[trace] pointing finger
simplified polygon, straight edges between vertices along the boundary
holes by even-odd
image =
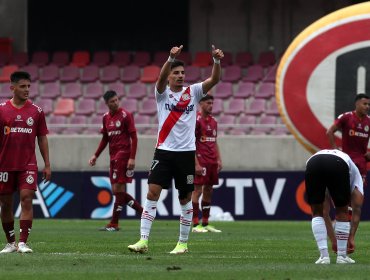
[[[215,51],[215,47],[212,43],[212,51]]]
[[[179,49],[181,50],[183,47],[183,45],[180,45]]]

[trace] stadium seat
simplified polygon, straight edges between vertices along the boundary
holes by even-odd
[[[178,60],[182,60],[185,64],[186,65],[191,65],[192,63],[192,58],[191,53],[190,53],[186,51],[182,51],[178,56],[177,58]],[[161,66],[163,66],[163,65],[165,61],[163,61]],[[168,54],[169,56],[169,53]]]
[[[235,116],[231,115],[223,115],[219,117],[218,118],[218,132],[220,135],[225,134],[235,125]]]
[[[117,94],[120,99],[126,95],[125,87],[123,83],[119,81],[112,83],[110,83],[106,84],[105,87],[106,91],[109,90],[114,90]]]
[[[80,77],[80,69],[77,67],[72,65],[68,65],[62,68],[59,80],[64,83],[69,82],[76,82]]]
[[[241,67],[241,68],[245,68],[250,66],[253,65],[254,61],[253,62],[253,57],[251,53],[247,51],[241,51],[243,52],[239,52],[236,54],[234,64],[235,64]]]
[[[259,124],[262,126],[253,127],[250,133],[253,134],[269,134],[272,129],[276,126],[276,117],[274,116],[261,116],[259,122]]]
[[[222,82],[218,83],[214,89],[214,90],[213,94],[215,98],[226,99],[232,96],[233,94],[233,90],[232,83],[228,82]]]
[[[167,51],[158,51],[154,53],[152,64],[158,66],[158,67],[162,67],[165,62],[168,58],[169,56],[169,52]]]
[[[254,97],[257,98],[261,98],[268,99],[271,97],[275,96],[275,84],[273,83],[263,83],[258,86],[260,87],[257,87]]]
[[[144,115],[151,115],[151,116],[156,114],[157,112],[157,104],[155,100],[155,99],[150,98],[150,99],[143,100],[141,103],[141,108],[139,112]]]
[[[29,99],[34,100],[38,97],[39,97],[40,93],[39,89],[40,87],[40,83],[37,81],[36,81],[32,83],[31,84],[29,92]]]
[[[140,77],[140,67],[136,65],[131,65],[124,67],[124,68],[122,72],[121,81],[125,83],[132,83],[138,81]]]
[[[249,108],[247,108],[245,113],[248,115],[259,115],[263,113],[265,111],[266,107],[266,100],[264,99],[255,99],[250,103]]]
[[[90,53],[87,51],[74,51],[72,55],[71,65],[72,65],[79,67],[84,67],[90,64]]]
[[[59,80],[59,68],[58,66],[53,64],[50,64],[43,67],[42,66],[41,72],[39,76],[39,81],[44,83],[47,82],[51,82]]]
[[[54,82],[45,83],[41,85],[40,95],[43,100],[45,98],[50,99],[55,99],[60,96],[61,92],[60,86],[58,82],[54,81]]]
[[[51,63],[56,65],[60,67],[64,67],[70,64],[70,56],[68,52],[66,51],[57,51],[52,54]]]
[[[185,77],[187,82],[190,83],[195,83],[200,81],[201,77],[201,68],[197,66],[189,65],[191,66],[185,66]]]
[[[109,110],[106,104],[105,103],[104,99],[101,99],[97,101],[97,105],[96,106],[97,110],[96,111],[97,115],[101,115],[100,116],[104,114]]]
[[[68,124],[66,129],[63,132],[63,134],[82,134],[86,126],[87,122],[87,117],[82,115],[78,115],[76,116],[71,116]]]
[[[18,70],[20,68],[16,65],[6,65],[2,68],[0,76],[0,83],[9,83],[10,81],[10,76],[13,72]]]
[[[233,64],[233,57],[231,52],[226,52],[225,50],[224,55],[224,56],[221,60],[221,65],[222,67],[226,67]]]
[[[205,52],[199,51],[201,52],[196,52],[194,59],[192,63],[192,65],[200,67],[205,67],[210,65],[213,63],[212,56],[210,52]]]
[[[157,80],[159,76],[160,70],[161,70],[160,67],[159,67],[155,65],[149,65],[151,66],[147,66],[143,67],[142,76],[141,74],[140,81],[143,83],[155,83]]]
[[[137,83],[130,84],[127,93],[127,97],[130,98],[141,99],[147,96],[147,89],[146,85],[140,82],[135,82]]]
[[[258,64],[259,64],[264,67],[270,66],[275,64],[276,63],[276,59],[275,54],[273,51],[264,51],[259,54],[258,60]]]
[[[138,103],[137,99],[127,98],[129,99],[121,99],[120,104],[121,108],[122,107],[129,112],[133,114],[136,114],[134,113],[138,112]]]
[[[277,65],[274,65],[272,66],[267,69],[267,73],[264,79],[264,82],[270,82],[275,83],[276,77]]]
[[[203,81],[211,76],[213,66],[206,66],[208,67],[203,67],[201,73],[201,80]]]
[[[31,82],[37,81],[39,78],[39,67],[37,65],[33,64],[28,64],[21,68],[21,72],[22,71],[28,72],[31,76]]]
[[[246,133],[249,133],[252,127],[254,127],[256,123],[256,116],[252,115],[243,115],[245,116],[240,116],[238,122],[242,126],[238,128],[240,129]]]
[[[104,92],[103,86],[98,80],[97,82],[91,83],[86,84],[84,88],[84,98],[97,100],[101,98],[103,96]]]
[[[244,98],[246,99],[254,95],[255,84],[251,82],[245,82],[241,81],[238,85],[236,91],[235,91],[233,96],[237,98]]]
[[[229,103],[227,108],[225,108],[224,113],[229,115],[238,115],[245,112],[245,100],[241,98],[233,98],[235,99],[231,99]]]
[[[50,134],[61,134],[64,129],[67,122],[67,117],[64,115],[52,115],[47,119],[47,123],[48,129]]]
[[[44,51],[37,51],[32,54],[31,63],[38,66],[38,67],[42,67],[48,64],[49,62],[49,56],[48,52]]]
[[[96,101],[93,99],[82,99],[76,104],[75,113],[77,115],[92,115],[96,111],[95,107],[96,105]]]
[[[133,59],[131,64],[134,65],[141,67],[143,67],[148,65],[152,62],[151,61],[150,53],[146,51],[138,51],[133,54]]]
[[[50,115],[53,111],[53,100],[48,98],[43,98],[36,102],[35,104],[40,107],[43,111],[45,115],[46,116]]]
[[[243,77],[242,80],[248,82],[252,82],[256,83],[260,81],[263,77],[263,68],[261,65],[257,64],[249,67],[247,70],[246,76]]]
[[[54,115],[58,116],[56,115],[68,116],[74,113],[74,100],[70,98],[62,98],[58,99],[55,105],[54,111]]]
[[[0,99],[8,99],[12,98],[12,94],[13,95],[10,89],[10,87],[9,83],[4,83],[0,85]]]
[[[271,132],[269,133],[272,135],[289,135],[290,133],[289,129],[285,126],[278,126],[274,128],[273,128]]]
[[[136,128],[138,133],[140,134],[144,134],[145,131],[149,128],[150,122],[150,116],[146,115],[136,115],[134,119]]]
[[[2,67],[8,64],[10,60],[9,54],[1,52],[0,53],[0,67]]]
[[[82,91],[81,84],[78,82],[70,82],[72,83],[67,83],[63,85],[61,91],[61,95],[63,98],[67,98],[76,99],[82,96]]]
[[[274,97],[270,102],[265,111],[266,114],[269,115],[279,116],[280,114],[278,108],[278,106]]]
[[[116,65],[108,65],[103,67],[102,67],[99,80],[103,83],[112,83],[118,81],[120,78],[120,68]]]
[[[84,134],[99,134],[102,124],[102,116],[100,115],[95,115],[90,117],[87,126],[89,126],[85,129]]]
[[[99,67],[95,65],[88,65],[82,69],[82,72],[80,78],[80,82],[83,83],[91,83],[97,81],[99,78]]]
[[[110,64],[111,60],[111,55],[109,51],[96,51],[98,52],[94,52],[93,55],[91,63],[92,64],[96,65],[100,67],[103,67]]]
[[[120,67],[124,67],[130,64],[131,62],[131,56],[130,52],[126,51],[118,51],[114,53],[113,54],[113,58],[111,64],[116,65]]]
[[[28,54],[27,52],[15,52],[17,53],[13,53],[13,54],[9,61],[9,64],[13,64],[19,66],[17,67],[22,67],[28,64],[29,63],[29,59]]]
[[[224,110],[224,105],[222,104],[224,104],[223,100],[216,98],[215,98],[213,102],[212,115],[217,116],[221,114]]]
[[[221,80],[224,82],[230,82],[234,83],[238,82],[241,78],[242,74],[241,67],[237,65],[232,65],[230,66],[226,66],[223,71],[223,74]]]

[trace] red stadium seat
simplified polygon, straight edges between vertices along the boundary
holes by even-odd
[[[197,52],[193,61],[192,64],[193,65],[201,67],[205,67],[210,65],[213,63],[212,56],[210,52]]]
[[[0,83],[8,83],[10,82],[10,78],[11,74],[19,69],[20,68],[16,65],[7,65],[2,68],[0,76]]]
[[[87,51],[76,51],[72,54],[72,58],[71,65],[73,65],[79,67],[83,67],[87,66],[90,62],[90,53]]]
[[[251,53],[247,51],[242,51],[244,52],[238,52],[236,55],[234,64],[235,64],[243,68],[249,67],[250,66],[254,63],[252,54]]]
[[[143,69],[143,71],[140,80],[143,83],[155,83],[159,76],[160,70],[161,70],[160,67],[159,67],[155,65],[151,65],[149,66],[145,66]]]
[[[54,110],[54,115],[70,116],[73,112],[74,114],[74,100],[70,98],[62,98],[57,100]]]
[[[28,54],[27,52],[17,52],[13,54],[9,61],[9,64],[13,64],[19,66],[17,67],[22,67],[28,64],[29,63],[29,59]]]

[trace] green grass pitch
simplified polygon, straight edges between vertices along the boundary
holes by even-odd
[[[259,221],[213,222],[223,233],[190,233],[189,253],[184,255],[172,255],[168,254],[176,245],[179,227],[178,221],[156,220],[153,225],[148,254],[136,254],[128,251],[127,246],[136,242],[139,237],[139,220],[120,221],[121,232],[103,232],[96,230],[108,221],[94,220],[53,220],[41,219],[34,222],[29,242],[34,254],[23,254],[16,253],[0,255],[0,279],[134,279],[229,279],[336,279],[370,279],[370,247],[370,222],[361,222],[356,239],[356,252],[351,256],[357,263],[352,265],[335,265],[335,256],[331,254],[332,265],[315,265],[314,261],[319,257],[309,221]],[[2,240],[5,245],[5,237],[3,233]]]

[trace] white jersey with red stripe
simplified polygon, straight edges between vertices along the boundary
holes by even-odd
[[[196,122],[197,106],[201,98],[202,98],[207,94],[203,94],[202,83],[197,83],[189,86],[190,90],[186,91],[189,87],[183,87],[183,90],[179,92],[172,92],[168,86],[163,93],[159,94],[156,87],[155,90],[155,96],[157,104],[158,118],[159,125],[158,130],[157,143],[156,147],[159,149],[171,151],[196,151],[195,140],[195,128]],[[187,105],[183,107],[179,107],[180,101],[185,101]]]

